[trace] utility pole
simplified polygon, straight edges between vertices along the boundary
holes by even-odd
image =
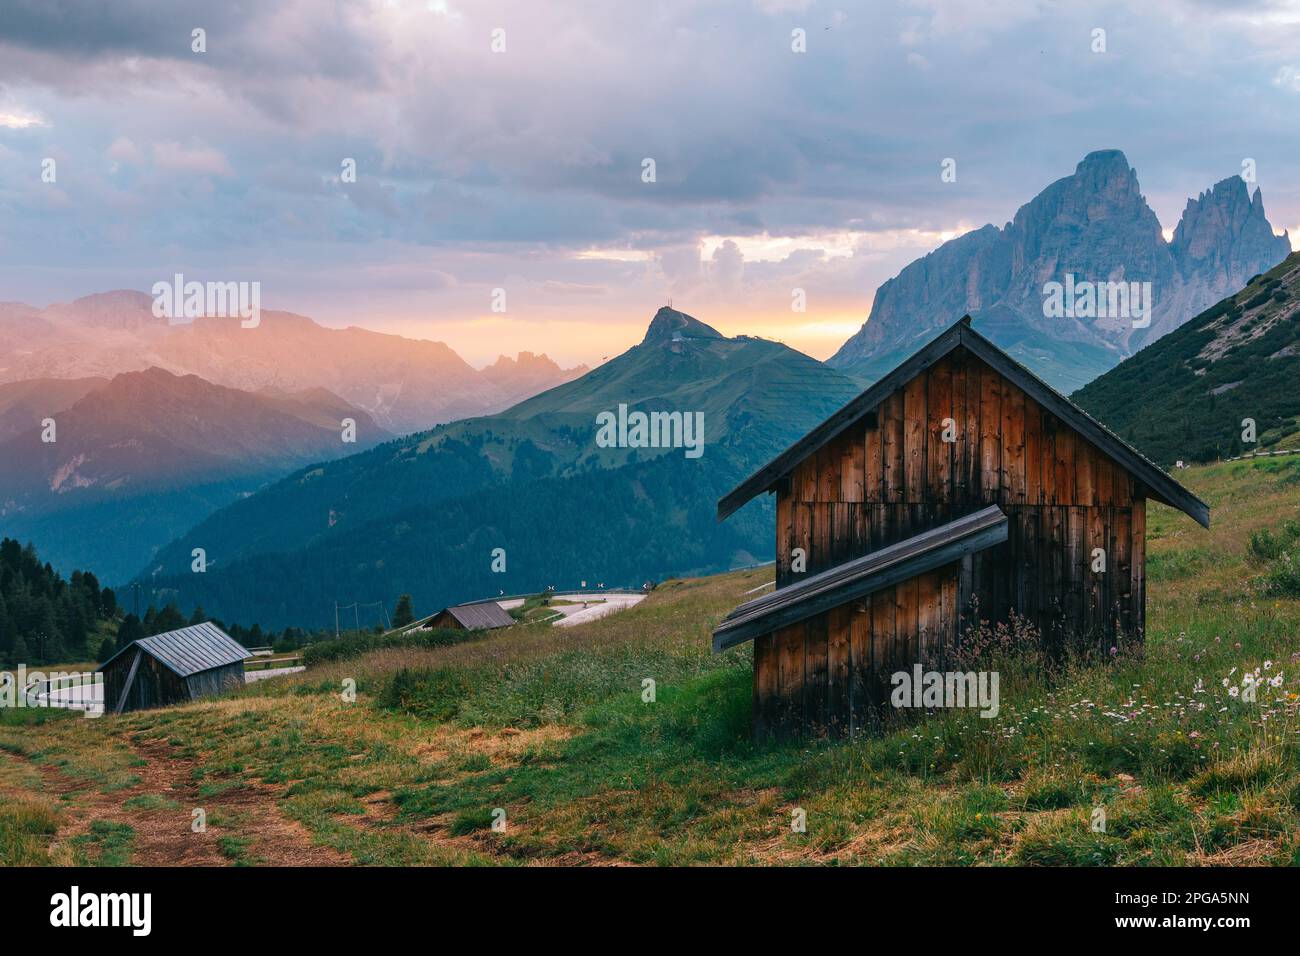
[[[339,608],[337,600],[335,602],[336,630],[336,639],[340,638],[339,621]]]
[[[359,603],[354,602],[354,617],[356,624],[356,629],[358,638],[360,637],[359,616]]]

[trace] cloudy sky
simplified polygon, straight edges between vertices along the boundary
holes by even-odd
[[[824,358],[868,316],[874,289],[909,261],[971,227],[1008,221],[1018,207],[1096,148],[1123,148],[1163,226],[1171,230],[1188,198],[1255,161],[1269,219],[1300,243],[1300,1],[1160,0],[1115,3],[935,0],[859,3],[806,0],[570,0],[338,0],[234,0],[0,0],[0,299],[42,305],[112,288],[145,289],[178,271],[193,279],[260,281],[263,306],[305,313],[328,325],[355,325],[446,341],[475,365],[523,348],[570,362],[595,362],[638,341],[656,307],[668,301],[723,330],[774,337]],[[791,289],[806,289],[807,312],[791,312]],[[957,181],[941,182],[941,161],[956,159]],[[506,312],[491,311],[495,288],[506,289]],[[793,30],[806,32],[806,53],[792,51]],[[205,30],[206,52],[192,51],[194,29]],[[54,159],[55,182],[42,182],[43,160]],[[1093,52],[1095,29],[1105,29],[1105,53]],[[356,182],[342,179],[346,159],[356,160]],[[643,182],[645,159],[654,159],[656,182]]]

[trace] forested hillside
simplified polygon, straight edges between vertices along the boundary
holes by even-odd
[[[117,601],[113,590],[101,586],[93,572],[74,571],[67,581],[47,563],[42,564],[33,545],[24,546],[14,539],[4,538],[0,543],[0,659],[7,667],[21,663],[36,665],[55,662],[85,661],[102,638],[116,631]]]
[[[1215,305],[1075,393],[1072,398],[1093,415],[1165,468],[1179,460],[1200,462],[1295,444],[1300,437],[1300,253],[1294,253],[1273,269],[1251,280],[1245,288]],[[1245,420],[1253,421],[1256,441],[1243,440],[1250,437]]]

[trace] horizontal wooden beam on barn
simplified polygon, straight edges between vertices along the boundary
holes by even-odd
[[[957,561],[966,556],[1004,542],[1007,538],[1007,517],[995,504],[957,520],[843,564],[741,605],[731,612],[714,631],[713,652],[717,653],[764,634],[784,628]]]

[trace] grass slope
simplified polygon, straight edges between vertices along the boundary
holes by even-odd
[[[1071,398],[1158,463],[1167,467],[1179,459],[1202,462],[1262,449],[1300,446],[1300,324],[1300,253],[1295,253],[1236,293],[1176,329],[1075,393]],[[1258,444],[1242,444],[1243,420],[1255,420]]]
[[[158,814],[186,821],[197,800],[210,809],[211,854],[230,863],[272,861],[321,853],[358,864],[656,864],[1223,865],[1300,863],[1300,642],[1300,589],[1287,574],[1295,542],[1275,529],[1289,520],[1300,530],[1300,459],[1268,459],[1193,468],[1185,479],[1214,508],[1214,529],[1205,532],[1174,511],[1153,505],[1149,525],[1149,624],[1146,656],[1066,671],[1049,685],[1004,661],[1001,714],[991,721],[966,712],[939,714],[874,740],[756,746],[749,739],[750,659],[745,647],[717,657],[708,653],[711,625],[771,575],[767,568],[665,584],[636,608],[571,630],[529,626],[448,646],[390,648],[314,667],[299,678],[258,684],[229,699],[95,721],[10,711],[0,729],[0,862],[144,862],[160,859],[148,836]],[[1281,686],[1263,686],[1254,705],[1228,691],[1255,669]],[[1104,834],[1089,827],[1097,806],[1107,814]],[[790,828],[795,809],[807,811],[807,832]],[[355,704],[339,696],[348,679],[358,682]],[[655,680],[655,701],[643,700],[645,679]],[[201,840],[181,827],[176,843]],[[182,804],[169,811],[154,796]]]

